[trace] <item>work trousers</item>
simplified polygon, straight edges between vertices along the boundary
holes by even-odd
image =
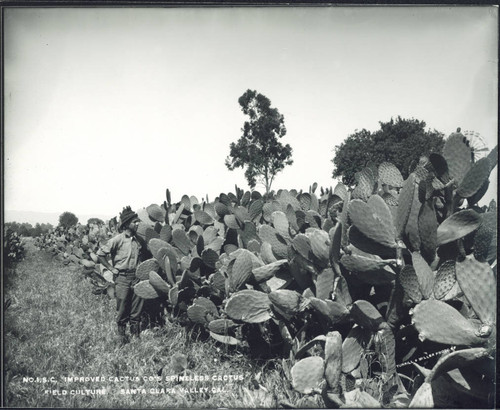
[[[141,316],[144,300],[136,295],[133,289],[133,286],[140,281],[135,275],[135,271],[133,272],[122,272],[115,278],[115,295],[117,303],[117,322],[118,326],[125,326],[129,321],[131,326],[135,326],[138,330],[140,327]]]

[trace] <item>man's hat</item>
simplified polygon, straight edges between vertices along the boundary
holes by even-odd
[[[135,219],[139,219],[138,214],[133,211],[132,210],[130,206],[126,206],[128,207],[123,208],[123,210],[120,214],[120,226],[121,228],[126,227],[129,223]]]

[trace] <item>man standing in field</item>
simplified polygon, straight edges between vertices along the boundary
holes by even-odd
[[[141,251],[141,246],[138,241],[136,235],[140,219],[136,213],[128,206],[123,209],[120,217],[119,234],[108,240],[106,244],[101,246],[97,253],[100,263],[112,272],[115,283],[115,294],[117,302],[117,318],[118,332],[122,345],[128,342],[128,337],[126,334],[126,324],[130,321],[130,333],[134,336],[138,336],[140,331],[140,323],[144,300],[135,294],[133,287],[138,281],[135,274]],[[108,260],[108,255],[111,256],[111,264]]]

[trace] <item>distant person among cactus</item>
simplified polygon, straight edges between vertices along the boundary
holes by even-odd
[[[135,274],[137,264],[139,263],[141,254],[141,246],[136,237],[138,225],[140,220],[137,214],[128,206],[123,209],[120,215],[119,233],[115,236],[107,241],[105,245],[101,246],[97,253],[100,263],[110,270],[113,274],[113,278],[115,283],[115,292],[117,303],[117,317],[118,333],[122,344],[128,343],[128,337],[126,334],[126,324],[130,321],[130,333],[134,336],[138,336],[140,332],[140,323],[144,300],[134,293],[133,287],[138,281]],[[111,256],[111,264],[108,260],[108,256]]]

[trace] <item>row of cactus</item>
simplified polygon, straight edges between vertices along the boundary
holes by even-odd
[[[175,204],[168,189],[164,203],[150,205],[138,211],[141,222],[138,233],[143,246],[151,254],[137,266],[135,294],[165,307],[167,318],[198,328],[229,349],[241,349],[260,359],[281,358],[284,372],[293,388],[302,395],[298,407],[455,407],[479,400],[486,405],[491,404],[494,390],[494,360],[496,352],[496,205],[480,208],[476,205],[489,187],[489,176],[497,161],[497,148],[476,162],[464,134],[454,133],[447,139],[443,151],[422,159],[405,181],[396,166],[386,162],[376,166],[370,164],[356,175],[356,186],[352,188],[339,184],[334,188],[320,189],[321,196],[316,196],[317,184],[313,184],[307,192],[280,190],[271,198],[236,188],[235,193],[221,194],[212,202],[185,195]],[[78,255],[74,245],[70,254],[101,277],[111,276],[101,266],[81,261],[92,260],[92,251]]]
[[[99,247],[103,244],[111,237],[117,233],[116,226],[97,223],[92,223],[85,225],[78,223],[76,226],[68,228],[58,227],[39,237],[35,238],[35,246],[39,249],[43,249],[51,254],[55,259],[60,261],[65,265],[76,265],[84,268],[84,272],[90,281],[94,286],[94,294],[104,293],[114,299],[114,285],[112,273],[99,263],[96,253]]]
[[[22,239],[17,232],[13,230],[8,228],[4,228],[3,243],[3,258],[5,267],[12,267],[15,263],[20,261],[24,258],[25,254],[25,250],[24,245]]]

